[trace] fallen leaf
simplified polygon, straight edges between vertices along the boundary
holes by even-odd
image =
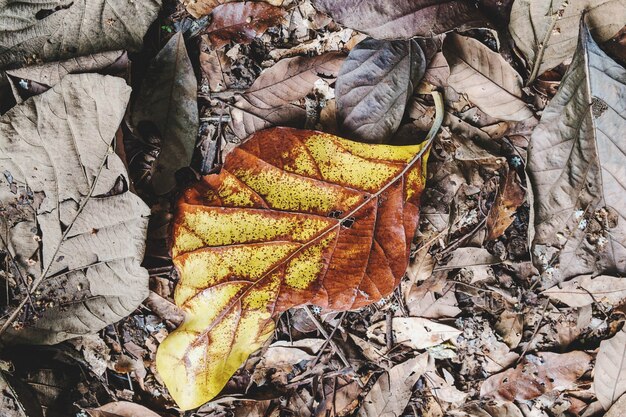
[[[535,232],[532,255],[536,267],[543,273],[544,286],[548,287],[573,276],[606,272],[626,274],[626,158],[621,134],[626,130],[626,70],[611,59],[597,45],[582,22],[579,47],[556,95],[544,111],[540,123],[533,132],[528,152],[528,172],[533,188],[535,212]]]
[[[559,0],[549,2],[542,0],[516,0],[512,6],[509,28],[512,37],[517,47],[523,54],[531,71],[529,82],[533,81],[537,76],[571,58],[576,48],[576,43],[579,36],[579,23],[584,11],[588,11],[585,18],[593,34],[594,38],[601,42],[605,41],[613,37],[622,27],[626,21],[626,5],[623,0],[579,0],[575,1]]]
[[[620,398],[626,391],[626,328],[625,327],[610,339],[602,341],[599,349],[594,370],[593,389],[596,396],[605,410],[609,410],[612,404]]]
[[[237,136],[242,139],[260,130],[277,125],[286,125],[294,127],[303,127],[306,116],[306,111],[303,107],[293,103],[302,99],[313,90],[315,83],[322,78],[330,82],[334,80],[338,74],[345,55],[335,52],[312,57],[299,57],[283,59],[262,73],[256,80],[249,90],[238,99],[231,110],[232,121],[231,127]]]
[[[525,189],[521,186],[519,177],[514,170],[508,169],[504,177],[501,181],[497,192],[495,200],[488,214],[486,222],[487,232],[486,240],[494,240],[503,235],[508,227],[513,223],[515,214],[517,210],[525,201]]]
[[[431,394],[440,404],[445,403],[446,407],[443,409],[448,409],[450,405],[455,408],[459,407],[461,405],[466,401],[468,394],[457,389],[454,385],[454,381],[449,373],[446,375],[449,380],[443,378],[433,371],[427,371],[424,376],[426,383],[430,389]]]
[[[454,289],[455,282],[447,282],[445,274],[437,274],[428,278],[419,285],[411,285],[409,289],[404,292],[405,296],[405,304],[410,316],[434,319],[454,317],[458,315],[461,311],[458,307]]]
[[[400,147],[361,144],[318,132],[278,128],[258,133],[228,154],[220,174],[206,176],[202,182],[184,193],[174,223],[172,256],[180,275],[174,301],[188,313],[185,323],[164,341],[157,354],[157,367],[170,392],[181,408],[191,409],[207,401],[217,394],[240,365],[272,335],[274,327],[273,316],[292,307],[309,303],[336,310],[347,310],[370,304],[389,294],[404,275],[408,262],[410,244],[417,225],[419,197],[424,185],[424,159],[428,151],[428,144]],[[438,128],[437,121],[428,137],[433,138]],[[436,95],[439,111],[442,104],[440,95]]]
[[[583,307],[595,303],[606,303],[615,306],[626,300],[626,279],[604,275],[594,277],[591,275],[583,275],[566,282],[557,285],[543,292],[543,294],[551,298],[571,307]]]
[[[400,126],[407,104],[419,79],[423,76],[426,64],[424,55],[419,45],[413,40],[382,41],[369,38],[356,45],[345,60],[337,78],[335,92],[336,96],[338,124],[341,130],[348,138],[371,143],[383,143],[388,141]]]
[[[556,391],[562,391],[575,388],[577,380],[587,371],[590,366],[591,357],[582,351],[575,351],[561,354],[549,352],[541,352],[536,355],[528,355],[524,358],[524,362],[514,368],[492,376],[483,382],[480,392],[481,398],[492,398],[499,400],[511,401],[515,400],[522,401],[536,398],[544,394]]]
[[[269,4],[261,2],[239,2],[235,3],[227,3],[217,6],[212,12],[212,21],[204,31],[211,45],[215,48],[219,48],[230,43],[247,44],[251,43],[253,39],[264,33],[268,28],[276,25],[285,17],[286,13],[282,8],[273,6]]]
[[[394,342],[407,345],[414,349],[422,350],[431,347],[436,346],[448,340],[454,339],[463,332],[453,327],[420,317],[394,317],[392,321],[392,326]],[[370,326],[367,331],[368,338],[376,340],[385,345],[384,338],[387,333],[387,325],[385,321],[381,321]]]
[[[495,326],[495,329],[505,343],[512,349],[516,348],[521,341],[524,321],[523,318],[523,314],[505,310],[501,314]]]
[[[13,322],[27,304],[39,317],[34,323],[26,322],[23,329],[8,328],[8,340],[52,344],[80,335],[97,331],[131,313],[148,294],[148,273],[140,265],[143,257],[149,209],[138,197],[128,191],[129,182],[123,163],[114,153],[111,145],[125,110],[131,90],[122,79],[94,74],[68,75],[52,89],[13,108],[0,119],[0,149],[3,156],[0,160],[0,201],[8,210],[0,219],[0,233],[3,237],[2,250],[12,254],[11,271],[20,283],[9,319],[3,319],[3,331]],[[25,287],[24,277],[31,277],[29,288]]]
[[[506,62],[502,56],[475,39],[455,34],[449,34],[444,41],[443,52],[450,66],[450,75],[447,83],[458,92],[467,94],[469,100],[489,115],[497,119],[513,121],[521,121],[533,116],[533,113],[522,99],[522,80],[520,75]]]
[[[0,70],[35,63],[48,62],[113,50],[137,50],[141,47],[144,35],[149,27],[156,18],[161,5],[160,0],[136,0],[132,2],[124,0],[78,0],[58,2],[54,1],[44,2],[36,0],[13,1],[3,0],[0,4]]]
[[[241,1],[239,0],[183,0],[187,10],[193,17],[197,19],[208,15],[217,7],[221,5]],[[280,6],[285,7],[290,4],[290,0],[265,0],[265,3],[275,6]]]
[[[448,86],[448,81],[450,74],[450,68],[446,59],[442,52],[437,52],[428,64],[424,74],[422,82],[426,82],[436,87],[444,88]]]
[[[611,407],[605,415],[604,417],[623,417],[624,410],[626,410],[626,395],[622,395]]]
[[[87,409],[86,412],[91,417],[160,417],[158,414],[141,405],[123,401],[112,402],[94,409]]]
[[[437,266],[435,270],[443,270],[464,268],[480,266],[488,266],[502,263],[502,260],[493,255],[485,248],[467,247],[455,249],[451,254],[450,259],[446,262],[444,266]]]
[[[265,367],[278,367],[286,365],[292,366],[301,362],[313,360],[326,341],[322,339],[302,339],[300,340],[291,342],[287,341],[279,341],[272,343],[264,353],[261,361]]]
[[[172,37],[151,63],[143,81],[139,95],[133,106],[131,117],[133,127],[141,133],[143,129],[149,129],[150,124],[156,128],[161,141],[161,149],[154,166],[151,180],[152,186],[157,194],[164,194],[172,190],[176,184],[174,173],[179,169],[190,164],[198,132],[199,121],[197,101],[197,83],[191,62],[187,54],[183,36],[180,31]]]
[[[455,417],[524,417],[524,415],[516,405],[512,402],[496,401],[480,402],[482,401],[473,401],[462,407],[461,411],[454,411],[450,412],[450,416]]]
[[[2,410],[2,417],[43,417],[42,407],[35,395],[29,390],[27,385],[17,379],[5,374],[0,369],[0,410]]]
[[[362,405],[357,414],[358,417],[367,417],[400,416],[407,405],[412,395],[413,387],[417,381],[429,368],[428,359],[428,353],[424,353],[409,360],[393,367],[378,378],[363,400]]]
[[[456,29],[464,30],[474,27],[483,27],[487,21],[473,3],[460,0],[401,0],[392,3],[384,0],[345,0],[340,2],[335,0],[315,0],[314,4],[319,10],[332,16],[334,20],[345,26],[365,33],[374,38],[381,39],[408,39],[416,36],[427,37]]]

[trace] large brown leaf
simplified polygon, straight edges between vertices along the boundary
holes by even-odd
[[[11,341],[24,340],[35,343],[56,343],[75,336],[97,331],[131,313],[148,294],[148,273],[140,266],[143,256],[149,209],[138,197],[128,191],[129,180],[123,163],[113,150],[112,143],[130,97],[130,89],[122,79],[94,74],[66,75],[53,89],[12,108],[0,120],[0,233],[0,253],[11,262],[6,277],[15,282],[6,318],[1,321],[3,332],[12,323],[3,339]],[[23,322],[34,315],[36,320]]]
[[[455,29],[464,29],[483,26],[486,22],[482,14],[471,1],[461,0],[399,0],[391,2],[386,0],[314,0],[315,7],[324,12],[329,14],[338,22],[350,28],[356,29],[378,39],[407,39],[417,36],[430,36],[443,33]]]
[[[0,0],[0,69],[8,68],[41,61],[47,62],[112,50],[136,50],[142,45],[143,37],[149,26],[156,17],[161,5],[160,0],[66,0],[62,1],[50,0]]]
[[[533,261],[543,274],[544,287],[577,275],[604,273],[626,275],[626,145],[623,134],[626,129],[626,70],[605,54],[593,40],[587,29],[583,24],[578,48],[571,65],[562,82],[558,92],[544,111],[540,123],[532,134],[528,160],[528,172],[533,188],[535,212],[535,234],[533,244]]]
[[[399,127],[408,101],[418,80],[424,75],[426,62],[423,52],[417,42],[409,40],[382,41],[370,38],[361,42],[351,50],[342,67],[336,82],[337,110],[338,122],[343,134],[353,139],[371,143],[382,143],[388,141]]]
[[[408,263],[410,245],[417,226],[420,196],[425,182],[425,159],[430,143],[401,147],[361,144],[318,132],[279,128],[257,133],[229,154],[220,173],[205,177],[201,183],[186,192],[179,204],[174,224],[172,256],[180,275],[174,301],[187,313],[184,324],[163,342],[157,354],[157,368],[179,406],[185,409],[193,408],[217,395],[229,378],[254,350],[259,348],[273,333],[275,315],[300,304],[316,304],[330,309],[349,310],[372,303],[391,293],[404,274]],[[441,121],[441,97],[437,94],[438,118],[429,135],[433,138]]]
[[[604,408],[606,410],[626,392],[626,327],[610,339],[601,342],[597,357],[594,375],[593,389],[598,399]]]

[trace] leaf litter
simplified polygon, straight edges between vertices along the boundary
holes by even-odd
[[[445,102],[443,126],[430,151],[418,225],[407,274],[395,291],[366,307],[341,313],[332,309],[304,306],[274,316],[272,339],[240,361],[217,398],[186,414],[196,416],[379,416],[619,416],[624,408],[623,331],[626,309],[619,252],[623,218],[619,202],[623,145],[616,134],[623,119],[623,1],[567,2],[546,11],[544,3],[526,0],[463,2],[379,2],[276,1],[254,2],[200,0],[181,3],[166,0],[157,18],[158,2],[129,4],[131,12],[114,16],[115,1],[99,9],[85,3],[0,5],[0,16],[15,30],[14,14],[24,17],[18,30],[0,31],[0,111],[5,112],[0,143],[15,143],[12,138],[75,139],[77,150],[48,161],[64,161],[58,208],[50,204],[49,175],[44,163],[26,171],[0,169],[2,236],[0,279],[8,290],[0,296],[6,345],[0,352],[1,405],[8,416],[183,416],[155,364],[159,346],[185,319],[185,311],[174,303],[182,276],[172,265],[170,248],[177,196],[205,174],[219,173],[225,160],[251,134],[272,126],[316,129],[330,134],[398,145],[417,145],[433,125],[436,112],[430,91],[442,91]],[[54,94],[78,78],[87,92],[102,80],[120,86],[103,94],[70,93],[71,103],[97,99],[97,106],[65,107],[82,113],[62,124]],[[78,179],[86,176],[69,167],[74,159],[87,168],[104,160],[105,179],[92,199]],[[50,256],[52,234],[74,240],[80,227],[88,243],[61,250],[63,258]],[[107,207],[115,200],[135,201],[137,208],[90,210],[85,198]],[[129,275],[111,267],[113,249],[135,266]],[[366,50],[385,59],[368,60],[350,72],[350,61]],[[546,230],[562,212],[571,218],[563,231]],[[65,24],[46,44],[32,35]],[[555,143],[578,150],[566,159],[549,147]],[[549,183],[565,184],[560,195],[540,188]],[[3,148],[0,161],[11,164],[16,154]],[[584,27],[577,29],[586,4],[591,7]],[[50,259],[52,276],[37,280]],[[34,120],[40,120],[38,136],[27,132]],[[34,152],[24,152],[20,160],[37,160]],[[579,191],[586,181],[599,192]],[[129,101],[121,79],[134,89]],[[588,165],[586,178],[579,175],[581,162]],[[70,220],[78,208],[81,227]],[[359,121],[345,122],[357,108]],[[146,232],[147,209],[135,194],[151,207]]]

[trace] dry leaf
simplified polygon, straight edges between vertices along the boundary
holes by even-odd
[[[593,389],[598,399],[605,410],[608,410],[614,402],[618,400],[626,391],[626,328],[624,328],[610,339],[601,342],[597,357],[594,372]]]
[[[308,361],[313,360],[326,341],[322,339],[303,339],[291,342],[287,341],[278,341],[271,344],[264,353],[261,361],[264,367],[279,367],[287,365],[292,366],[304,361]]]
[[[27,385],[0,370],[0,410],[3,412],[2,417],[43,417],[42,407],[35,395],[29,390]]]
[[[509,28],[516,45],[522,52],[525,57],[531,72],[530,81],[534,80],[537,76],[571,58],[576,48],[576,42],[579,35],[579,24],[583,12],[587,10],[586,19],[595,39],[601,42],[608,40],[620,30],[626,21],[626,2],[622,0],[558,0],[554,1],[536,0],[517,0],[513,3]]]
[[[141,405],[123,401],[112,402],[97,408],[85,410],[90,417],[160,417],[158,414]]]
[[[422,350],[431,347],[436,346],[448,340],[454,339],[462,333],[453,327],[438,323],[424,318],[416,317],[393,317],[392,324],[394,342],[407,345],[414,349]],[[387,333],[387,326],[385,320],[371,325],[367,330],[368,338],[376,340],[381,344],[385,345],[384,337]]]
[[[349,138],[370,143],[386,143],[397,130],[402,120],[407,103],[411,96],[418,80],[423,76],[426,64],[424,55],[419,45],[413,40],[382,41],[368,38],[351,50],[342,67],[336,82],[337,121],[342,133]]]
[[[174,175],[177,170],[190,164],[198,132],[199,121],[197,101],[197,83],[191,62],[187,54],[183,36],[181,31],[172,37],[151,63],[143,81],[139,95],[133,106],[131,117],[133,127],[141,133],[156,128],[161,141],[161,149],[154,166],[151,180],[152,186],[157,194],[164,194],[172,190],[176,184]]]
[[[605,417],[623,417],[624,415],[624,410],[626,410],[626,395],[622,395],[611,407],[608,411],[604,416]]]
[[[495,329],[505,343],[513,350],[521,342],[524,320],[523,314],[505,310],[500,316],[498,321],[495,326]]]
[[[144,35],[150,25],[156,18],[161,5],[160,0],[92,0],[54,1],[26,0],[22,1],[0,0],[0,69],[22,66],[28,64],[53,61],[113,50],[136,50],[141,47]]]
[[[255,38],[263,34],[269,27],[277,25],[283,18],[286,14],[284,10],[266,3],[260,2],[239,2],[235,3],[228,3],[217,6],[212,13],[212,19],[210,24],[204,31],[211,45],[215,48],[219,48],[231,42],[239,44],[249,44]]]
[[[561,391],[575,388],[577,380],[587,371],[590,366],[591,357],[582,351],[574,351],[569,353],[559,354],[548,352],[541,352],[536,355],[527,355],[522,363],[516,367],[490,377],[483,382],[480,392],[481,397],[508,401],[519,400],[519,401],[532,399],[553,391]]]
[[[544,111],[540,123],[534,131],[528,151],[528,172],[533,188],[535,212],[535,232],[532,255],[535,265],[543,274],[544,286],[548,287],[573,276],[606,272],[626,274],[626,157],[622,134],[626,128],[626,70],[611,59],[599,48],[583,24],[579,46],[573,61],[556,95]]]
[[[475,401],[476,402],[471,402],[466,405],[459,411],[452,411],[449,413],[451,417],[524,417],[524,415],[516,405],[512,402],[494,401],[483,402]]]
[[[489,115],[497,119],[512,121],[521,121],[533,116],[533,113],[522,99],[522,78],[504,59],[500,54],[492,51],[486,46],[474,39],[456,34],[449,34],[444,41],[443,52],[450,66],[449,85],[460,93],[466,93],[469,100]]]
[[[363,400],[362,405],[357,414],[358,417],[368,417],[399,416],[407,405],[412,395],[413,387],[417,381],[429,368],[428,359],[428,353],[424,353],[420,355],[393,367],[387,372],[380,376]]]
[[[487,240],[493,240],[498,238],[504,234],[507,228],[511,225],[514,220],[514,216],[517,210],[525,201],[525,191],[521,185],[520,180],[516,172],[509,168],[506,172],[505,178],[501,180],[494,203],[490,209],[486,222],[487,230]]]
[[[389,294],[401,280],[408,263],[410,244],[417,226],[419,197],[424,185],[426,144],[402,147],[361,144],[318,132],[277,128],[258,133],[228,155],[220,173],[204,177],[203,181],[185,193],[179,204],[173,231],[173,260],[181,275],[174,301],[188,313],[185,323],[164,341],[157,354],[157,367],[179,407],[190,409],[208,401],[217,394],[241,364],[273,334],[273,317],[291,307],[310,303],[337,310],[354,309],[374,302]],[[441,95],[436,95],[439,111],[441,121]],[[436,122],[428,137],[433,137],[439,126]]]
[[[209,15],[214,9],[220,5],[239,1],[241,0],[182,0],[183,3],[185,3],[187,11],[195,18],[200,18]],[[265,0],[265,3],[275,6],[280,6],[284,7],[288,6],[292,2],[289,0]]]
[[[261,74],[247,92],[238,99],[231,111],[232,118],[231,127],[237,136],[242,139],[259,130],[278,125],[286,125],[294,127],[303,127],[306,116],[305,108],[293,103],[302,99],[313,90],[316,81],[322,78],[330,82],[336,78],[345,56],[335,52],[313,57],[299,57],[283,59]]]
[[[458,307],[454,289],[456,283],[452,282],[447,282],[446,275],[441,274],[437,274],[428,278],[419,285],[411,285],[408,290],[404,290],[405,303],[410,316],[435,319],[440,318],[457,316],[461,311]],[[430,271],[433,271],[431,266]]]
[[[129,182],[123,163],[115,154],[111,145],[125,110],[131,90],[122,79],[94,74],[68,75],[52,89],[13,108],[2,117],[0,125],[0,173],[0,202],[9,210],[0,219],[0,234],[4,237],[2,249],[11,254],[14,260],[9,270],[20,284],[11,307],[20,303],[2,327],[8,326],[31,300],[38,319],[21,330],[9,330],[9,341],[25,340],[35,343],[56,343],[69,338],[99,330],[131,313],[148,294],[148,274],[140,265],[143,257],[149,209],[138,197],[128,191]],[[19,277],[31,277],[30,292],[36,292],[27,298],[25,284]]]
[[[594,277],[590,275],[583,275],[566,282],[559,284],[543,292],[547,296],[571,307],[583,307],[595,303],[606,303],[616,307],[626,299],[626,279],[604,275]]]
[[[448,86],[448,81],[450,74],[450,68],[446,59],[442,52],[437,52],[428,64],[422,82],[426,82],[433,86],[443,88]]]
[[[456,29],[468,29],[474,27],[483,27],[486,22],[481,12],[470,2],[462,0],[402,0],[391,2],[384,0],[315,0],[313,5],[321,11],[331,15],[333,19],[343,25],[367,34],[374,38],[381,39],[407,39],[417,36],[426,37]]]

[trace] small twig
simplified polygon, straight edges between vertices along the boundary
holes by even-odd
[[[527,343],[522,353],[516,362],[517,363],[519,364],[523,359],[530,348],[531,345],[538,332],[545,317],[545,314],[550,303],[550,302],[549,298],[546,302],[541,315],[541,318],[535,327],[534,331],[530,339]]]

